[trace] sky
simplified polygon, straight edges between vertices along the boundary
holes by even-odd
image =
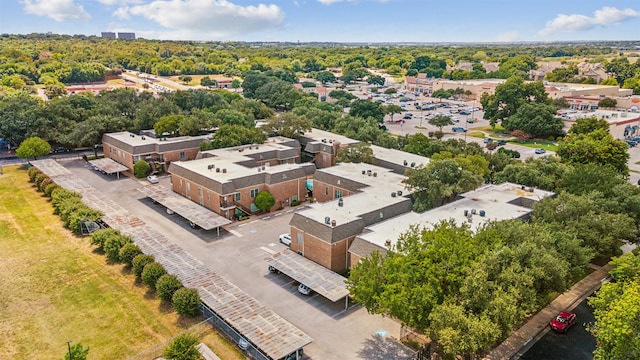
[[[43,33],[98,35],[103,31],[122,32],[135,32],[138,38],[170,40],[231,41],[349,42],[369,43],[392,42],[492,42],[610,40],[640,40],[640,1],[636,0],[362,0],[65,0],[0,0],[0,33],[18,34]]]

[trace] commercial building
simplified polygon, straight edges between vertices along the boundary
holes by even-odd
[[[135,33],[131,32],[118,32],[117,37],[118,35],[118,39],[126,39],[131,40],[136,38]]]
[[[191,136],[167,138],[155,138],[152,131],[145,132],[145,135],[138,135],[124,131],[126,132],[108,133],[103,135],[102,141],[105,157],[113,160],[125,166],[131,171],[133,171],[133,165],[140,160],[144,160],[150,163],[154,169],[160,165],[163,171],[167,171],[169,164],[173,161],[182,161],[195,159],[199,151],[200,143],[207,141],[211,135],[197,136],[191,137]]]
[[[172,162],[169,169],[173,191],[229,219],[236,219],[258,211],[254,202],[258,192],[267,191],[276,199],[272,210],[305,200],[308,195],[308,182],[315,170],[313,163],[300,163],[300,145],[298,141],[282,137],[274,137],[269,139],[264,144],[239,146],[202,152],[196,160]]]
[[[116,33],[114,32],[101,32],[101,37],[104,38],[112,39],[116,39]]]
[[[640,113],[635,112],[608,110],[603,110],[581,111],[574,110],[572,111],[560,111],[558,114],[564,122],[564,132],[568,131],[573,124],[580,118],[588,118],[593,117],[606,120],[609,124],[609,131],[614,138],[622,140],[631,137],[640,136]]]

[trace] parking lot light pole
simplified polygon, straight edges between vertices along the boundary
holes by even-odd
[[[69,355],[69,360],[72,360],[72,355],[70,347],[70,344],[71,340],[67,340],[68,349]]]

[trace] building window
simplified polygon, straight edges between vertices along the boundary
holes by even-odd
[[[198,187],[198,194],[201,198],[202,196],[202,188],[200,187]]]
[[[297,201],[298,199],[297,200],[297,195],[294,195],[291,197],[291,201],[292,203]]]
[[[187,192],[190,192],[190,184],[188,181],[186,184],[186,188]]]
[[[327,185],[325,188],[325,195],[328,195],[329,193],[329,189]]]
[[[334,194],[335,196],[333,197],[337,198],[341,198],[342,196],[342,192],[339,190],[335,190],[335,194]]]
[[[240,201],[241,199],[241,193],[237,192],[239,193],[235,193],[235,201]]]
[[[133,159],[134,163],[139,161],[140,160],[140,156],[134,156]]]
[[[259,189],[255,188],[257,189],[251,189],[250,192],[250,196],[251,198],[255,198],[257,195],[259,191]]]
[[[301,233],[297,233],[297,243],[300,245],[302,245],[304,242],[303,234]]]
[[[180,159],[183,160],[186,158],[185,152],[180,152]]]
[[[182,186],[183,182],[182,184],[182,179],[179,179],[179,187],[183,187]]]
[[[207,191],[207,200],[211,200],[210,199],[211,192],[209,191]]]

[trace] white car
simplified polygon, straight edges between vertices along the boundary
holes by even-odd
[[[301,283],[300,283],[298,287],[298,290],[301,294],[306,295],[310,295],[312,291],[309,287]]]
[[[279,236],[279,242],[287,246],[290,246],[291,244],[291,235],[288,233],[286,233]]]
[[[150,175],[146,177],[148,178],[147,179],[150,183],[155,184],[159,183],[159,180],[157,176],[155,175]]]

